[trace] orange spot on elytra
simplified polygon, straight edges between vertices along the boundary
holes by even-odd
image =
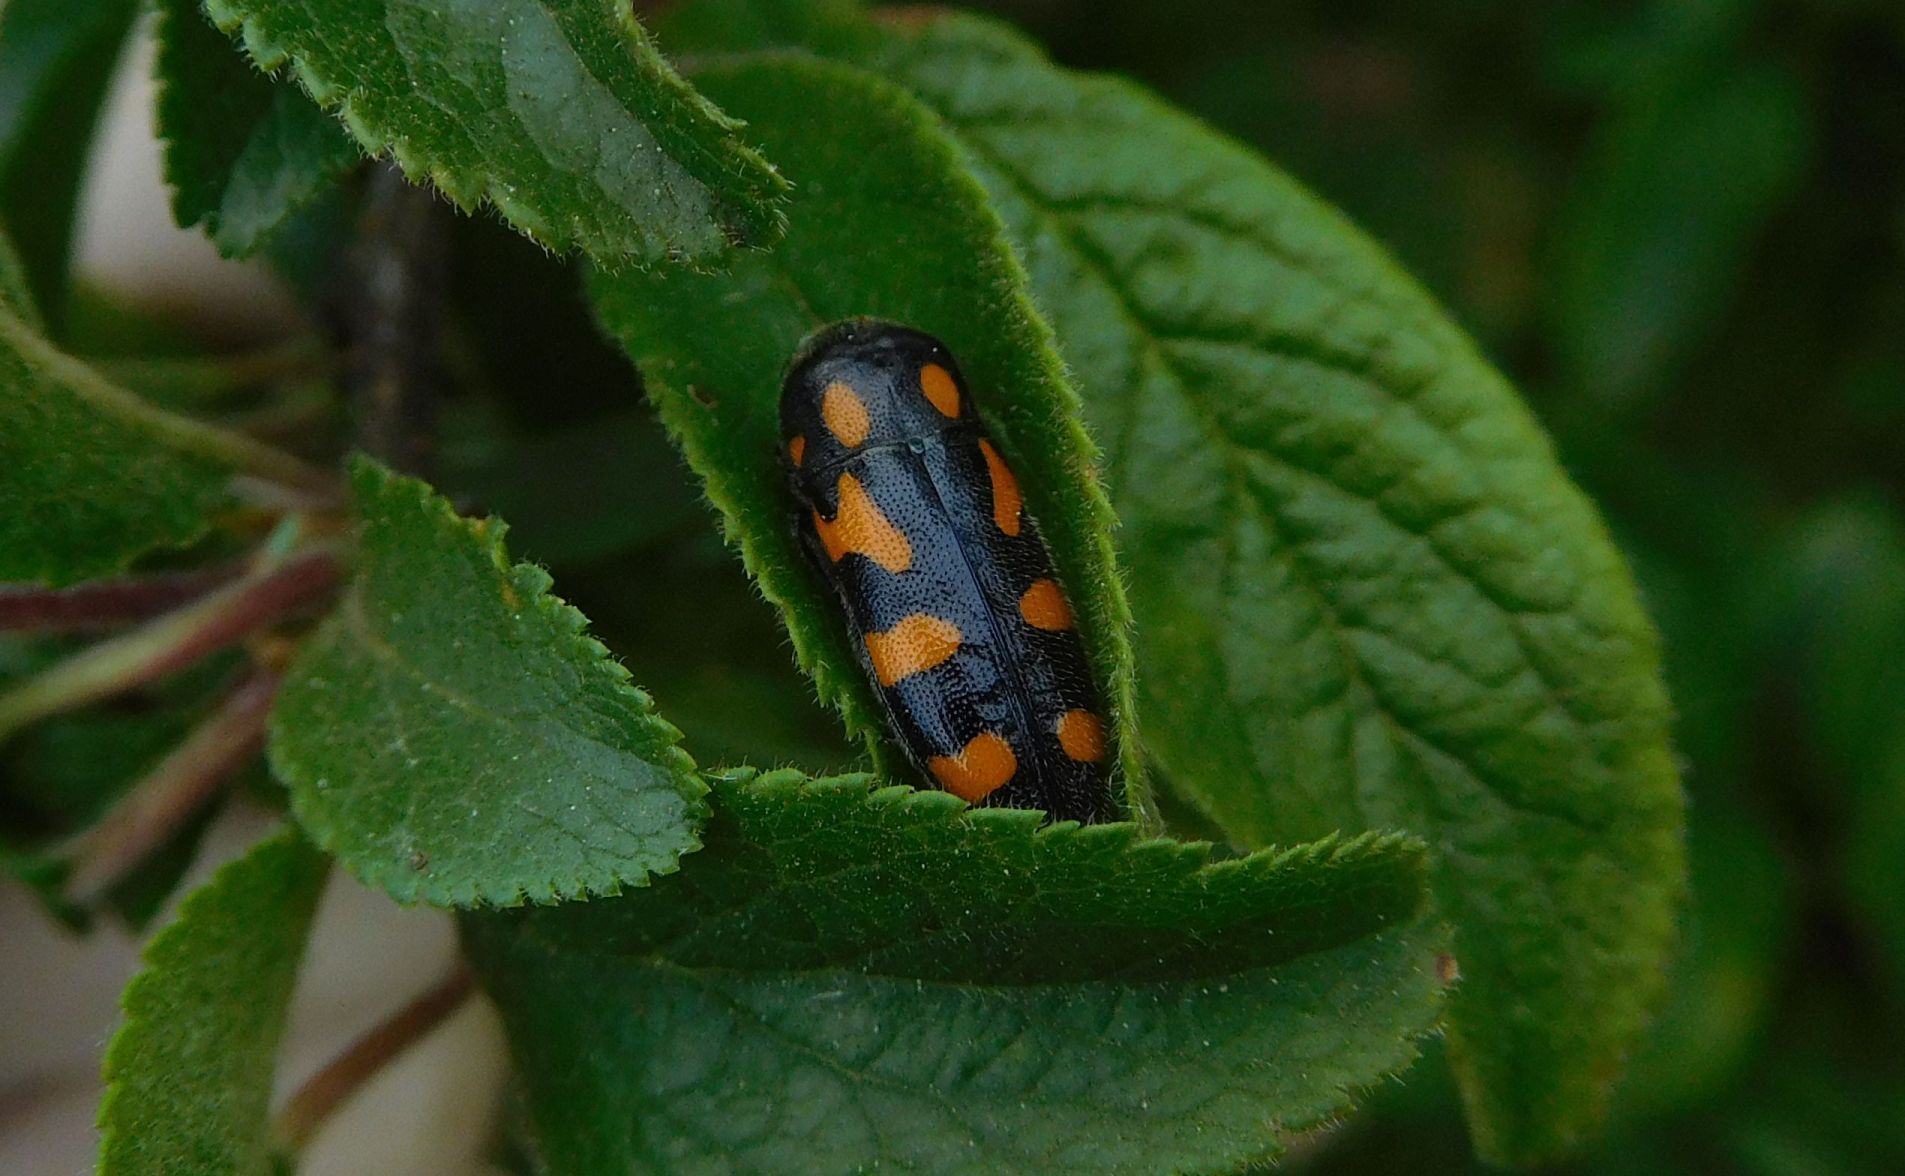
[[[911,548],[906,536],[890,522],[851,473],[842,472],[837,483],[839,504],[835,520],[830,523],[816,511],[813,517],[816,531],[830,559],[836,563],[850,553],[862,554],[890,572],[903,572],[911,566]]]
[[[1065,630],[1073,626],[1074,618],[1062,589],[1052,579],[1042,579],[1032,582],[1020,599],[1020,611],[1026,622],[1038,628],[1051,631]]]
[[[829,430],[846,446],[855,447],[862,443],[870,432],[871,421],[865,404],[849,385],[839,380],[828,384],[822,394],[821,411],[823,420]]]
[[[948,418],[957,418],[960,410],[959,394],[954,380],[948,371],[941,365],[930,363],[920,368],[919,377],[922,390],[926,397],[940,413]]]
[[[993,494],[993,511],[996,524],[1002,532],[1009,536],[1017,536],[1021,529],[1022,496],[1016,479],[1003,459],[989,442],[982,439],[979,444],[988,468]]]
[[[797,435],[788,442],[787,448],[793,464],[797,467],[801,466],[804,460],[804,454],[806,446],[806,440],[804,435]]]
[[[1075,709],[1066,712],[1059,720],[1056,731],[1062,749],[1069,758],[1082,762],[1098,762],[1104,756],[1104,732],[1101,720],[1090,711]]]
[[[937,756],[929,758],[928,768],[946,790],[970,803],[976,803],[1010,780],[1016,771],[1017,761],[1011,747],[1003,738],[991,732],[984,732],[974,737],[955,757]]]
[[[958,650],[962,637],[960,629],[948,620],[922,613],[915,613],[902,618],[889,632],[867,632],[865,641],[874,670],[882,686],[890,687],[908,676],[928,670],[944,662]]]

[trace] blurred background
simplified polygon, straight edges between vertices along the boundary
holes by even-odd
[[[1192,14],[1147,0],[985,0],[1073,66],[1126,72],[1267,154],[1383,240],[1519,383],[1552,433],[1563,463],[1601,504],[1662,630],[1688,790],[1694,891],[1668,1008],[1639,1056],[1610,1133],[1566,1169],[1586,1173],[1743,1173],[1772,1176],[1905,1171],[1905,911],[1895,880],[1905,859],[1905,5],[1896,0],[1649,0],[1566,4],[1479,0],[1283,4],[1206,0]],[[611,649],[630,655],[704,762],[796,761],[818,769],[853,757],[792,668],[773,615],[755,597],[639,400],[625,361],[597,337],[568,270],[495,223],[445,215],[455,258],[450,384],[434,477],[466,507],[502,513],[518,553],[547,564]],[[123,337],[133,307],[186,347],[300,331],[299,277],[338,240],[320,207],[262,267],[219,263],[204,239],[169,227],[150,125],[149,57],[130,53],[95,151],[79,242],[83,290],[73,347]],[[114,929],[82,942],[57,929],[17,887],[0,893],[1,1026],[0,1171],[77,1171],[89,1166],[96,1062],[137,937]],[[496,1031],[479,1008],[430,1055],[386,1075],[310,1157],[319,1172],[465,1170],[501,1081]],[[307,979],[292,1040],[292,1078],[425,983],[453,948],[442,920],[393,908],[338,882],[314,957],[333,960],[330,978]],[[1319,1173],[1460,1171],[1474,1164],[1440,1059],[1431,1056],[1334,1135],[1305,1143],[1290,1166]],[[398,1123],[438,1125],[458,1141],[398,1145]],[[254,823],[211,839],[213,860],[256,834]],[[304,415],[300,436],[338,425]]]
[[[1261,151],[1342,208],[1396,252],[1516,380],[1552,433],[1565,466],[1602,505],[1662,631],[1688,790],[1694,895],[1670,1005],[1634,1067],[1612,1137],[1572,1167],[1583,1172],[1813,1174],[1905,1170],[1905,563],[1905,6],[1894,0],[1655,0],[1566,4],[1481,0],[1284,4],[1206,0],[1191,18],[1147,0],[991,0],[981,6],[1029,28],[1067,65],[1129,73]],[[1473,1163],[1439,1061],[1432,1059],[1301,1165],[1312,1172],[1453,1171]]]

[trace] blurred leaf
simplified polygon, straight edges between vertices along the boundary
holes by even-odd
[[[61,850],[63,841],[99,820],[139,780],[191,731],[194,722],[229,683],[237,655],[213,656],[138,693],[33,725],[0,748],[0,866],[33,887],[54,916],[77,928],[87,925],[87,913],[71,906],[61,894],[70,868]],[[130,926],[142,927],[170,896],[194,858],[203,831],[216,809],[215,804],[175,833],[162,850],[106,895],[109,901]],[[57,659],[47,649],[48,664]]]
[[[1480,1151],[1499,1161],[1548,1157],[1600,1122],[1623,1059],[1657,1003],[1684,877],[1680,802],[1653,632],[1637,605],[1628,573],[1587,501],[1564,477],[1530,414],[1443,313],[1368,240],[1278,171],[1126,84],[1060,72],[1014,36],[980,23],[947,18],[892,35],[883,59],[957,130],[1016,238],[1109,451],[1109,486],[1125,526],[1149,742],[1168,774],[1243,845],[1312,838],[1334,829],[1409,828],[1439,847],[1432,882],[1440,912],[1453,922],[1464,981],[1451,1000],[1449,1042]]]
[[[135,305],[125,293],[105,289],[91,282],[82,282],[72,290],[61,340],[65,349],[90,361],[134,357],[149,358],[202,356],[206,344],[178,322],[162,319],[155,308]]]
[[[140,8],[139,0],[7,0],[0,12],[0,220],[14,236],[40,311],[56,329],[63,324],[74,223],[98,116],[128,33]]]
[[[1788,865],[1761,826],[1732,797],[1708,796],[1701,801],[1688,831],[1692,900],[1680,953],[1673,964],[1668,997],[1654,1027],[1631,1061],[1631,1074],[1621,1091],[1621,1113],[1646,1118],[1694,1111],[1709,1104],[1737,1079],[1770,1015],[1775,982],[1786,964],[1794,923],[1794,888]]]
[[[1807,637],[1804,684],[1808,709],[1821,746],[1854,780],[1869,779],[1905,747],[1898,717],[1905,711],[1905,517],[1893,503],[1877,497],[1858,496],[1822,503],[1792,527],[1797,546],[1793,559],[1803,610],[1812,625]]]
[[[163,844],[100,895],[100,905],[113,911],[132,931],[142,931],[169,901],[195,861],[206,830],[222,809],[216,800],[185,821]],[[0,841],[0,870],[15,877],[35,892],[49,916],[75,931],[84,932],[92,926],[93,909],[74,905],[65,893],[73,870],[70,862],[55,849],[18,848]]]
[[[509,519],[514,543],[527,559],[555,566],[592,562],[652,542],[704,519],[704,509],[674,450],[646,407],[636,406],[617,413],[525,437],[502,439],[486,453],[446,454],[442,481],[474,496],[484,509]]]
[[[495,218],[455,218],[450,224],[449,324],[453,345],[462,352],[463,379],[479,392],[478,402],[506,449],[518,433],[532,436],[550,430],[579,426],[612,413],[630,410],[641,400],[641,382],[625,352],[603,333],[584,288],[582,263],[555,256]]]
[[[1548,35],[1549,71],[1567,85],[1588,89],[1613,102],[1704,68],[1727,53],[1737,53],[1739,44],[1765,6],[1764,0],[1642,0],[1619,4],[1569,6],[1555,11],[1552,19],[1542,22]]]
[[[254,252],[287,217],[317,196],[338,176],[362,159],[357,147],[343,129],[293,85],[272,82],[254,71],[235,44],[207,23],[198,0],[160,0],[157,68],[160,90],[157,111],[160,135],[166,142],[166,178],[173,188],[173,213],[180,226],[202,224],[224,255],[238,258]]]
[[[215,455],[176,447],[172,418],[111,385],[82,363],[58,352],[16,316],[0,308],[0,579],[64,584],[121,570],[132,558],[152,548],[184,545],[205,532],[210,511],[226,497],[232,467]]]
[[[668,715],[702,764],[798,768],[815,775],[867,768],[865,747],[844,734],[836,714],[817,701],[812,684],[794,664],[778,614],[764,603],[745,570],[710,527],[696,524],[673,538],[567,574],[562,581],[611,649],[638,651],[644,679],[657,696],[667,700]]]
[[[1616,541],[1632,564],[1643,601],[1660,629],[1665,656],[1665,675],[1675,710],[1674,737],[1698,806],[1702,781],[1717,790],[1731,790],[1750,770],[1749,725],[1755,720],[1751,709],[1763,694],[1770,660],[1790,634],[1792,609],[1779,567],[1780,550],[1768,541],[1768,495],[1756,471],[1727,464],[1677,461],[1610,428],[1611,442],[1588,458],[1578,445],[1568,465],[1590,486],[1614,525]]]
[[[176,920],[150,942],[143,955],[144,966],[123,995],[124,1019],[107,1050],[104,1068],[107,1091],[99,1113],[101,1176],[191,1173],[270,1173],[272,1169],[267,1117],[278,1042],[328,862],[289,830],[259,844],[186,899]]]
[[[1019,477],[1083,623],[1081,627],[1120,735],[1127,787],[1135,787],[1139,765],[1133,725],[1127,609],[1109,541],[1111,514],[1091,468],[1095,453],[1078,419],[1078,403],[994,214],[935,120],[901,91],[847,66],[789,55],[753,59],[697,71],[696,82],[750,121],[750,132],[789,164],[798,191],[786,240],[771,254],[748,254],[723,275],[700,276],[671,271],[591,276],[601,320],[635,357],[659,411],[719,508],[763,594],[782,610],[802,666],[815,678],[822,699],[840,709],[851,733],[879,752],[888,738],[880,707],[860,668],[830,593],[808,568],[795,540],[779,454],[779,394],[782,371],[804,336],[825,323],[862,314],[892,319],[936,335],[957,355],[983,414]],[[904,247],[869,248],[879,241],[902,242]]]
[[[840,772],[865,766],[858,747],[843,743],[831,715],[816,706],[807,683],[790,668],[781,674],[698,659],[671,662],[659,659],[651,672],[657,690],[666,690],[670,716],[684,732],[684,741],[712,765],[734,767],[746,765],[798,768],[806,772]]]
[[[689,2],[656,5],[651,24],[664,44],[689,53],[702,49],[727,52],[802,44],[856,24],[868,7],[867,0],[693,0]]]
[[[1558,358],[1568,381],[1605,404],[1626,405],[1651,396],[1702,341],[1732,297],[1752,248],[1799,181],[1812,150],[1812,117],[1805,93],[1785,71],[1771,65],[1749,64],[1716,74],[1706,70],[1640,94],[1604,128],[1585,165],[1586,172],[1555,230],[1553,316]]]
[[[30,278],[9,234],[0,226],[0,309],[11,313],[30,329],[43,335],[45,326],[32,292]]]
[[[1824,758],[1827,774],[1843,782],[1845,817],[1843,876],[1855,918],[1878,946],[1888,967],[1895,997],[1905,1008],[1905,908],[1899,903],[1899,862],[1905,859],[1905,726],[1898,721],[1905,712],[1905,519],[1893,503],[1869,497],[1852,497],[1824,504],[1794,526],[1797,546],[1792,562],[1808,630],[1804,633],[1803,686],[1809,724]]]
[[[272,768],[288,783],[298,822],[353,873],[402,902],[503,905],[614,892],[675,868],[678,857],[697,848],[705,788],[672,728],[603,648],[584,633],[585,618],[549,593],[549,576],[531,565],[508,563],[500,520],[462,520],[426,486],[360,458],[352,474],[363,531],[359,567],[339,607],[299,653],[272,715],[270,742]]]
[[[1767,1068],[1764,1076],[1731,1108],[1725,1124],[1728,1145],[1719,1170],[1751,1176],[1887,1176],[1905,1167],[1905,1091],[1896,1074],[1880,1074],[1846,1065],[1844,1060],[1816,1047],[1801,1047]]]
[[[1407,839],[1364,836],[1209,865],[1207,847],[1141,838],[1133,825],[1040,827],[1036,812],[970,809],[946,793],[869,787],[867,777],[810,780],[791,773],[720,781],[704,849],[676,875],[623,898],[466,919],[467,942],[508,1027],[545,1163],[554,1171],[859,1171],[890,1166],[933,1171],[1207,1171],[1277,1154],[1285,1138],[1340,1113],[1352,1092],[1407,1064],[1438,1003],[1434,934],[1408,924],[1421,898],[1421,846]]]
[[[554,250],[578,248],[601,261],[712,263],[734,247],[770,245],[779,233],[785,181],[741,139],[740,126],[693,90],[660,56],[626,4],[610,0],[511,0],[448,6],[416,0],[207,0],[205,6],[221,29],[242,35],[255,61],[273,71],[286,64],[323,107],[335,108],[367,151],[390,155],[412,181],[433,183],[467,210],[486,200],[518,228]]]

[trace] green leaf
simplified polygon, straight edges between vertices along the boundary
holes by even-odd
[[[737,61],[696,71],[697,83],[744,117],[767,148],[788,161],[798,192],[785,241],[771,254],[748,254],[722,275],[595,273],[591,284],[603,322],[638,362],[660,414],[699,474],[764,595],[782,610],[798,657],[822,696],[887,764],[904,762],[888,749],[878,702],[864,679],[833,600],[805,563],[788,522],[791,510],[778,457],[778,403],[781,372],[803,338],[822,324],[860,314],[897,320],[939,336],[959,359],[981,411],[1018,475],[1082,621],[1081,628],[1120,733],[1127,795],[1142,809],[1133,718],[1128,611],[1110,547],[1111,514],[1092,468],[1096,453],[1081,426],[1077,400],[995,216],[936,121],[911,98],[876,78],[842,65],[789,55]]]
[[[1593,508],[1566,479],[1527,409],[1443,312],[1368,239],[1275,168],[1128,84],[1058,71],[1017,38],[984,23],[949,18],[890,35],[882,59],[954,127],[1015,236],[1108,452],[1108,485],[1124,525],[1148,744],[1169,776],[1242,845],[1304,840],[1338,829],[1401,828],[1438,847],[1432,884],[1439,910],[1454,924],[1464,982],[1451,1002],[1449,1039],[1479,1150],[1498,1161],[1551,1156],[1603,1118],[1614,1079],[1658,998],[1684,876],[1680,801],[1654,634]]]
[[[166,416],[111,385],[78,361],[60,353],[12,313],[0,308],[0,579],[61,584],[121,570],[132,558],[152,548],[183,545],[204,532],[210,512],[225,498],[232,468],[212,455],[167,445]]]
[[[549,593],[550,579],[535,566],[508,563],[500,520],[463,520],[426,486],[360,459],[352,472],[363,536],[358,568],[340,606],[299,653],[273,712],[268,750],[273,768],[290,786],[295,815],[312,837],[361,879],[403,901],[442,905],[509,904],[614,892],[675,868],[678,857],[697,848],[706,790],[672,728],[600,645],[584,633],[585,618]]]
[[[1608,402],[1626,402],[1655,390],[1689,354],[1733,296],[1757,239],[1803,177],[1812,148],[1807,100],[1798,82],[1773,65],[1747,65],[1717,76],[1704,69],[1634,101],[1602,132],[1575,197],[1559,222],[1554,267],[1554,316],[1557,353],[1568,381]]]
[[[204,18],[198,0],[161,0],[156,70],[161,84],[157,113],[160,133],[166,144],[166,178],[173,188],[173,215],[182,226],[203,225],[224,256],[241,257],[256,251],[275,228],[326,190],[332,181],[362,158],[354,142],[338,123],[292,84],[274,84],[251,67],[235,45]]]
[[[660,56],[626,4],[611,0],[496,0],[492,3],[444,5],[424,0],[207,0],[206,7],[220,28],[243,36],[256,62],[272,71],[287,63],[320,105],[337,109],[366,150],[389,154],[414,182],[431,181],[465,209],[487,200],[518,228],[555,250],[579,248],[599,260],[713,262],[732,247],[769,245],[778,234],[785,181],[741,139],[740,127],[683,81]]]
[[[269,1173],[271,1167],[268,1120],[275,1057],[310,923],[329,863],[288,830],[259,844],[186,899],[176,920],[147,945],[143,968],[124,992],[124,1020],[108,1048],[104,1068],[107,1091],[99,1113],[102,1176],[184,1173]]]
[[[63,322],[73,227],[98,115],[132,23],[140,8],[139,0],[8,0],[0,11],[0,219],[14,235],[40,310],[56,326]]]
[[[1038,813],[968,807],[945,793],[869,787],[868,776],[811,780],[791,772],[719,781],[705,848],[676,876],[621,899],[467,918],[466,941],[509,1030],[544,1163],[563,1172],[806,1171],[1140,1172],[1225,1170],[1278,1153],[1283,1139],[1342,1112],[1351,1093],[1408,1064],[1438,1005],[1435,933],[1411,924],[1420,900],[1422,848],[1410,839],[1368,836],[1211,864],[1207,846],[1144,839],[1133,825],[1039,827]]]

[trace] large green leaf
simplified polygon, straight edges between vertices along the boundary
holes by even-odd
[[[165,416],[107,383],[91,369],[55,349],[12,312],[0,308],[0,579],[62,584],[119,570],[133,557],[151,548],[186,543],[205,530],[208,513],[224,498],[233,467],[215,455],[169,445]]]
[[[359,564],[341,605],[300,652],[273,712],[269,748],[272,766],[290,786],[294,814],[315,840],[363,880],[398,899],[443,905],[508,904],[614,892],[669,870],[697,845],[705,789],[673,729],[604,649],[584,633],[584,617],[548,593],[550,579],[539,567],[508,563],[500,520],[463,520],[425,485],[361,459],[352,473],[363,531]]]
[[[1127,84],[1058,71],[1020,40],[987,24],[951,18],[892,30],[875,59],[914,88],[956,131],[1014,235],[1107,448],[1110,493],[1124,523],[1148,742],[1176,785],[1247,846],[1380,826],[1417,831],[1437,848],[1432,889],[1452,923],[1465,981],[1451,1004],[1450,1045],[1480,1149],[1496,1160],[1553,1154],[1601,1119],[1623,1059],[1658,999],[1684,874],[1680,799],[1653,631],[1594,510],[1566,478],[1527,409],[1440,309],[1369,240],[1275,168]]]
[[[676,875],[619,899],[470,917],[464,927],[479,970],[502,1010],[528,1094],[538,1152],[553,1172],[867,1171],[1102,1172],[1217,1171],[1278,1153],[1282,1139],[1340,1113],[1352,1092],[1407,1064],[1437,1007],[1436,934],[1411,925],[1420,899],[1422,848],[1410,839],[1368,836],[1210,864],[1207,846],[1143,839],[1133,825],[1041,828],[1034,812],[970,809],[945,793],[869,788],[867,776],[810,780],[790,772],[720,781],[704,848]]]
[[[273,229],[326,190],[330,183],[362,157],[345,130],[293,84],[275,84],[254,70],[234,44],[206,21],[198,0],[161,0],[157,72],[162,87],[158,103],[159,130],[166,143],[166,178],[173,188],[173,212],[180,225],[202,224],[223,254],[243,257],[258,248]]]
[[[486,200],[520,229],[555,249],[579,248],[600,260],[713,262],[732,247],[769,244],[778,233],[785,182],[742,139],[739,126],[686,84],[660,56],[626,4],[610,0],[503,0],[445,5],[424,0],[207,0],[206,8],[223,30],[242,33],[255,61],[272,71],[287,63],[320,104],[337,109],[366,150],[390,154],[411,180],[433,182],[466,209]]]
[[[785,240],[773,253],[744,256],[725,274],[594,274],[592,286],[603,322],[637,360],[662,417],[707,485],[763,594],[782,609],[798,656],[821,693],[878,752],[886,737],[882,715],[834,612],[836,606],[797,550],[778,452],[778,399],[781,372],[803,337],[824,323],[862,314],[898,320],[940,337],[957,356],[1002,450],[1012,462],[1082,619],[1081,627],[1120,732],[1128,788],[1137,780],[1127,608],[1110,547],[1111,515],[1092,468],[1096,453],[1080,424],[1078,402],[997,220],[935,120],[904,92],[847,66],[791,55],[709,66],[696,72],[697,84],[751,121],[750,128],[788,167],[798,190]]]
[[[0,219],[15,236],[40,310],[56,325],[64,319],[68,263],[74,223],[97,118],[128,33],[140,7],[138,0],[7,0],[0,12]]]
[[[260,844],[186,899],[177,918],[144,951],[144,967],[123,994],[124,1020],[107,1051],[104,1068],[107,1091],[98,1116],[102,1137],[99,1170],[104,1176],[143,1174],[255,1174],[272,1173],[268,1115],[276,1051],[328,861],[289,830]]]

